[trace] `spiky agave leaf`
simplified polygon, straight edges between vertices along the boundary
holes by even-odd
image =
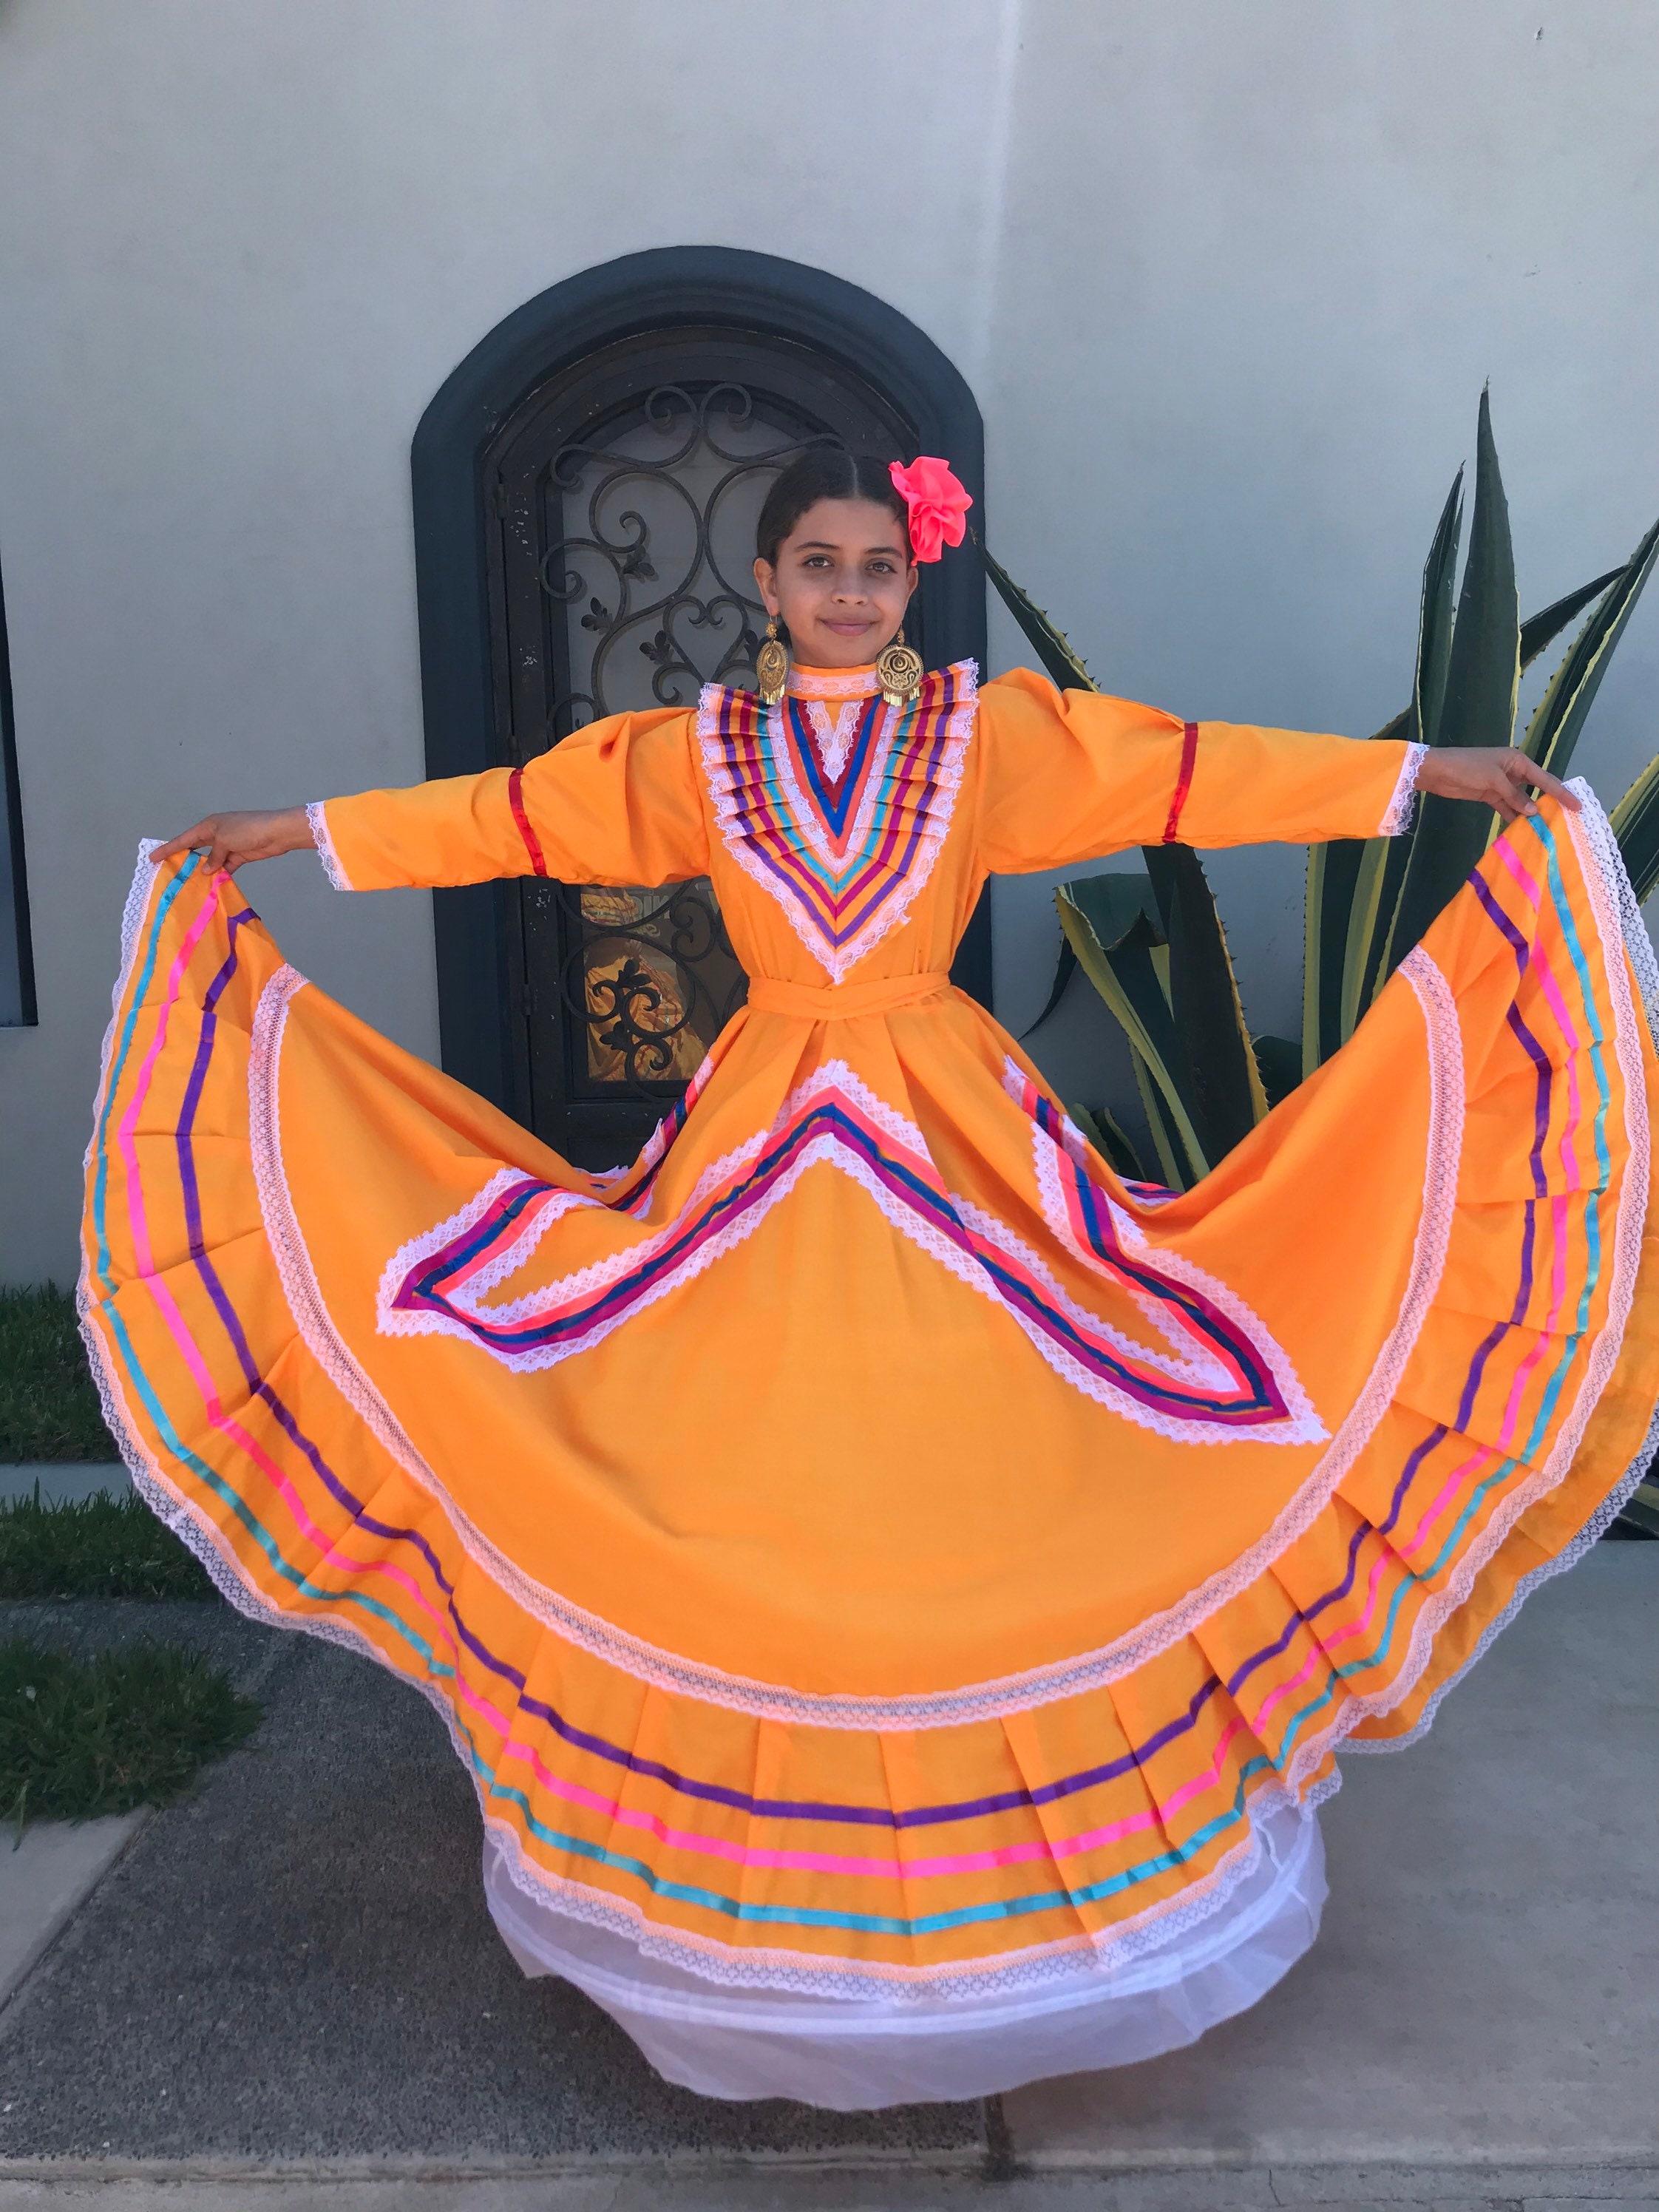
[[[1419,626],[1413,704],[1403,734],[1417,743],[1434,744],[1439,733],[1449,679],[1455,629],[1453,596],[1462,530],[1463,471],[1460,467],[1442,511],[1424,570],[1419,602]],[[1351,1037],[1376,988],[1410,860],[1414,829],[1404,837],[1367,840],[1359,862],[1342,955],[1340,1041]]]
[[[1038,654],[1047,672],[1060,688],[1098,691],[1085,665],[1060,630],[999,563],[975,536],[973,539],[989,578],[1024,635]]]
[[[1453,595],[1462,529],[1463,469],[1459,468],[1438,520],[1423,574],[1419,605],[1419,629],[1410,735],[1416,742],[1435,743],[1446,694],[1455,631]]]
[[[1295,1040],[1264,1033],[1253,1038],[1254,1053],[1262,1085],[1269,1108],[1276,1106],[1296,1088],[1301,1078],[1301,1047]]]
[[[1342,986],[1346,942],[1365,841],[1335,840],[1310,846],[1305,887],[1303,1031],[1303,1073],[1309,1075],[1338,1048],[1342,1041]]]
[[[1078,967],[1077,956],[1070,942],[1062,931],[1054,975],[1048,998],[1041,1012],[1020,1035],[1022,1042],[1044,1024],[1057,1009]]]
[[[1368,840],[1363,848],[1343,957],[1340,1041],[1351,1037],[1372,997],[1410,858],[1412,831],[1401,837]]]
[[[1392,839],[1332,842],[1310,848],[1304,913],[1304,973],[1302,1062],[1304,1077],[1345,1042],[1375,995],[1412,843],[1412,834]],[[1414,703],[1373,734],[1378,739],[1415,739],[1420,728],[1432,727],[1443,693],[1443,667],[1437,683],[1433,672],[1443,642],[1449,654],[1451,623],[1437,619],[1443,603],[1448,617],[1457,543],[1448,525],[1456,511],[1461,471],[1443,514],[1425,570]],[[1521,625],[1520,662],[1523,672],[1582,611],[1626,572],[1610,570],[1541,610]],[[1330,948],[1340,939],[1340,960],[1331,959]]]
[[[1073,1104],[1068,1109],[1073,1120],[1121,1178],[1136,1182],[1152,1180],[1146,1173],[1133,1140],[1108,1108]]]
[[[1149,879],[1142,875],[1105,875],[1063,884],[1055,896],[1061,927],[1082,968],[1123,1030],[1135,1057],[1137,1078],[1166,1180],[1176,1188],[1189,1188],[1212,1164],[1204,1148],[1188,1089],[1182,1080],[1188,1052],[1176,1029],[1168,986],[1168,948],[1152,915],[1157,911]]]
[[[1632,783],[1612,811],[1610,822],[1638,902],[1644,902],[1659,884],[1659,756],[1655,757]]]
[[[1610,658],[1659,554],[1659,521],[1642,538],[1626,566],[1618,574],[1569,649],[1537,707],[1523,740],[1523,750],[1556,775],[1565,775],[1582,728]]]
[[[1304,1074],[1310,1073],[1350,1037],[1373,988],[1409,854],[1409,838],[1333,841],[1310,848],[1304,913]],[[1437,727],[1444,691],[1453,632],[1452,600],[1461,533],[1463,471],[1459,469],[1442,508],[1422,573],[1413,704],[1373,734],[1376,740],[1422,739],[1419,732]]]
[[[1149,1104],[1148,1114],[1165,1168],[1184,1188],[1261,1118],[1267,1108],[1218,910],[1198,857],[1188,847],[1173,846],[1142,848],[1161,913],[1158,940],[1125,952],[1126,970],[1142,981],[1164,968],[1163,994],[1170,1019],[1156,1046],[1137,1036],[1119,980],[1109,990],[1102,984],[1103,953],[1092,963],[1084,948],[1083,933],[1060,907],[1065,939],[1128,1034],[1146,1073],[1142,1087],[1166,1103],[1161,1109]],[[1066,637],[975,538],[988,574],[1053,680],[1063,688],[1099,690]],[[1054,1010],[1070,975],[1062,957],[1042,1018]],[[1085,879],[1091,884],[1124,882],[1120,877]]]
[[[1170,1102],[1169,1096],[1145,1057],[1132,1048],[1131,1060],[1138,1092],[1148,1123],[1159,1169],[1158,1179],[1168,1188],[1179,1190],[1191,1188],[1203,1170],[1194,1165],[1183,1139],[1177,1116]]]
[[[1176,1073],[1211,1163],[1219,1159],[1266,1115],[1267,1103],[1220,916],[1198,854],[1182,844],[1142,848],[1169,949],[1169,989],[1176,1031],[1185,1057]]]
[[[1433,739],[1437,745],[1508,746],[1512,738],[1519,677],[1520,623],[1507,506],[1491,426],[1488,393],[1482,390],[1478,422],[1475,493],[1468,553],[1452,639],[1445,689]],[[1479,862],[1489,840],[1494,811],[1474,803],[1426,794],[1419,800],[1412,846],[1379,974],[1384,979],[1421,937]]]
[[[1523,672],[1573,619],[1626,573],[1624,566],[1608,571],[1551,605],[1521,624],[1520,656]]]
[[[1466,746],[1506,744],[1513,730],[1519,669],[1519,614],[1507,504],[1491,424],[1489,394],[1483,389],[1478,416],[1475,495],[1468,562],[1459,598],[1440,709],[1427,742]]]

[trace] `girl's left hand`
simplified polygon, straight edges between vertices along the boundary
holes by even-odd
[[[313,847],[313,837],[307,809],[299,807],[226,812],[206,817],[152,851],[149,857],[155,866],[192,849],[205,852],[210,871],[233,873],[246,863]]]
[[[1580,801],[1561,781],[1516,748],[1439,746],[1430,749],[1419,763],[1416,788],[1445,797],[1474,801],[1494,808],[1506,824],[1522,816],[1534,816],[1539,810],[1531,791],[1545,793],[1571,811],[1579,811]]]

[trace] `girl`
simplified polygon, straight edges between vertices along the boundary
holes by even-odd
[[[708,2093],[854,2106],[976,2094],[1168,2049],[1258,1998],[1313,1940],[1324,1893],[1316,1810],[1337,1784],[1336,1751],[1406,1741],[1527,1590],[1605,1527],[1644,1462],[1659,1384],[1659,1283],[1649,1241],[1651,957],[1603,816],[1522,757],[1195,722],[1016,672],[979,689],[971,663],[925,673],[901,636],[917,563],[961,541],[967,496],[940,460],[900,469],[820,451],[780,476],[762,514],[755,577],[770,618],[757,695],[708,686],[698,708],[611,716],[518,769],[198,823],[140,865],[89,1162],[82,1309],[110,1418],[140,1490],[245,1611],[368,1651],[435,1704],[479,1792],[489,1909],[525,1972],[567,1975],[619,2019],[665,2075]],[[1050,869],[1164,838],[1204,846],[1396,833],[1419,787],[1497,805],[1509,828],[1340,1052],[1188,1194],[1118,1180],[988,1013],[948,983],[951,955],[988,872]],[[604,885],[712,877],[750,994],[633,1165],[592,1176],[359,1023],[289,969],[230,880],[244,862],[309,843],[342,890],[534,875]]]

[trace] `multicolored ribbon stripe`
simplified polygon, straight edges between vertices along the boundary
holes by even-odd
[[[502,1175],[488,1200],[441,1224],[400,1255],[380,1300],[381,1326],[398,1333],[401,1317],[422,1316],[514,1364],[539,1368],[588,1348],[759,1226],[808,1165],[824,1161],[854,1176],[891,1222],[931,1253],[945,1245],[959,1256],[962,1277],[1005,1303],[1025,1330],[1061,1349],[1082,1373],[1158,1415],[1224,1428],[1286,1420],[1290,1411],[1262,1348],[1200,1293],[1121,1250],[1097,1192],[1068,1154],[1059,1160],[1079,1230],[1103,1268],[1135,1297],[1141,1317],[1163,1319],[1165,1339],[1187,1355],[1181,1365],[1222,1377],[1209,1385],[1133,1356],[1133,1347],[1077,1308],[1060,1305],[1041,1267],[1012,1237],[994,1242],[951,1201],[919,1131],[868,1097],[849,1068],[830,1062],[787,1101],[774,1127],[735,1161],[723,1188],[700,1191],[679,1214],[637,1243],[495,1309],[483,1304],[480,1289],[522,1267],[542,1234],[574,1209],[604,1210],[603,1203],[528,1176]],[[625,1211],[637,1214],[641,1194],[634,1192]]]
[[[221,1537],[192,1534],[200,1552],[228,1557],[251,1596],[266,1608],[368,1626],[377,1656],[447,1693],[486,1807],[514,1811],[538,1862],[566,1878],[603,1872],[605,1890],[724,1924],[858,1934],[874,1957],[890,1938],[922,1961],[962,1956],[960,1947],[927,1942],[971,1928],[1004,1928],[1000,1947],[1041,1938],[1044,1915],[1097,1929],[1135,1910],[1100,1911],[1171,1872],[1200,1871],[1243,1832],[1255,1790],[1286,1772],[1297,1746],[1340,1720],[1349,1699],[1389,1680],[1421,1597],[1447,1574],[1503,1486],[1540,1460],[1586,1344],[1617,1184],[1607,1028],[1553,826],[1540,819],[1514,827],[1483,866],[1475,896],[1516,958],[1517,995],[1505,1018],[1537,1077],[1536,1109],[1513,1310],[1486,1334],[1471,1362],[1455,1419],[1432,1426],[1404,1461],[1384,1520],[1353,1528],[1341,1577],[1316,1598],[1290,1607],[1281,1630],[1120,1753],[1041,1784],[910,1806],[763,1795],[641,1755],[528,1692],[524,1672],[486,1646],[457,1604],[453,1577],[421,1532],[371,1515],[264,1375],[205,1243],[194,1149],[194,1121],[250,912],[220,913],[224,877],[204,885],[193,855],[154,895],[118,1015],[91,1160],[85,1303],[118,1403],[144,1418],[143,1456]],[[137,1139],[157,1062],[178,1022],[198,1030],[175,1139],[192,1270],[233,1351],[249,1401],[264,1407],[292,1453],[285,1468],[222,1400],[205,1352],[153,1256]],[[671,1820],[574,1778],[572,1764],[656,1785],[670,1804],[716,1808],[749,1821],[909,1833],[1025,1814],[1017,1841],[921,1856],[755,1845]],[[825,1881],[923,1881],[1026,1866],[1051,1868],[1049,1881],[936,1911],[873,1912],[811,1899]],[[769,1900],[672,1877],[644,1856],[545,1817],[561,1803],[675,1853],[813,1877],[799,1899]],[[311,1570],[296,1564],[241,1490],[185,1440],[204,1417],[232,1468],[257,1468],[319,1559]],[[1461,1432],[1509,1334],[1522,1328],[1540,1282],[1546,1310],[1514,1368],[1497,1444],[1475,1446]],[[160,1316],[201,1401],[174,1413],[134,1341],[133,1300]],[[1039,1814],[1124,1781],[1137,1808],[1060,1832]],[[1153,1833],[1160,1847],[1097,1875],[1061,1871],[1078,1860]],[[184,988],[191,961],[216,921],[224,957],[198,1000]],[[111,1204],[125,1209],[134,1261],[131,1282],[117,1279],[107,1227]],[[1156,1798],[1150,1770],[1185,1741],[1202,1763]],[[356,1559],[347,1547],[359,1534],[374,1540],[376,1557]],[[150,996],[168,942],[175,944],[157,1004]],[[1538,1033],[1548,1023],[1559,1048],[1554,1059]]]
[[[948,827],[956,785],[950,770],[965,740],[959,711],[972,702],[971,670],[952,668],[928,674],[915,699],[896,714],[877,697],[865,712],[841,781],[827,782],[802,703],[792,699],[769,710],[751,693],[712,687],[704,691],[701,719],[717,818],[726,840],[756,879],[763,883],[837,973],[889,926],[888,908],[921,888],[934,848]],[[817,836],[791,799],[777,755],[780,744],[789,748],[788,779],[818,818]]]

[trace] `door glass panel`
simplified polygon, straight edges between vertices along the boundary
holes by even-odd
[[[691,333],[658,337],[612,349],[524,410],[496,441],[496,641],[501,757],[523,762],[593,719],[625,711],[693,707],[705,681],[749,687],[765,619],[750,573],[759,508],[778,471],[810,444],[829,441],[890,456],[905,448],[907,428],[862,386],[801,348]],[[626,1158],[685,1084],[747,991],[710,884],[702,879],[662,888],[568,886],[532,880],[520,885],[525,1115],[539,1133],[590,1165]]]

